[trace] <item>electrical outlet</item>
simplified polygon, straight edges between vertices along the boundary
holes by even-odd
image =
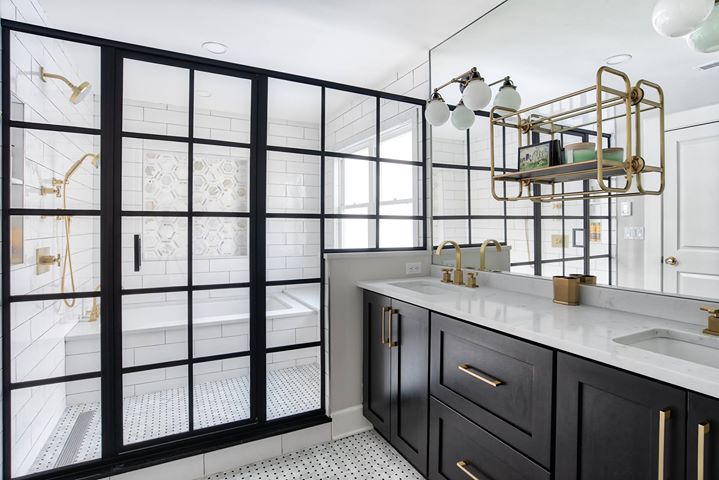
[[[411,263],[406,263],[406,274],[410,275],[413,274],[420,274],[422,271],[422,267],[420,262],[409,262]]]

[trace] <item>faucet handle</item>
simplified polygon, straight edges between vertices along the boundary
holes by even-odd
[[[452,269],[450,268],[442,268],[442,277],[441,281],[444,283],[450,283],[451,279],[450,276]]]
[[[708,313],[712,316],[715,317],[719,317],[719,308],[706,306],[700,306],[700,310],[704,311]]]

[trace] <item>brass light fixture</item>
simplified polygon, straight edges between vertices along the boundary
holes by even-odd
[[[44,67],[40,67],[40,74],[42,81],[47,82],[47,78],[61,80],[71,89],[70,102],[74,104],[80,103],[91,90],[93,86],[87,81],[85,81],[76,86],[65,77],[61,75],[47,72]]]

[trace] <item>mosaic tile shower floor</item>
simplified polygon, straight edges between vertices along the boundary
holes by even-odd
[[[99,403],[86,403],[67,407],[50,437],[42,449],[28,474],[99,458],[101,450],[101,430]],[[188,430],[186,387],[181,387],[125,398],[123,402],[125,444],[161,437]],[[291,415],[320,408],[320,368],[318,364],[307,364],[268,372],[267,380],[268,396],[267,402],[269,419]],[[199,384],[195,386],[195,428],[201,428],[239,420],[249,417],[249,377],[242,376]]]
[[[370,431],[322,444],[276,458],[237,468],[230,471],[204,477],[200,480],[353,480],[422,480],[422,476],[376,432]]]

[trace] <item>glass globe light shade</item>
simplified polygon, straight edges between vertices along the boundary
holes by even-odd
[[[471,127],[475,120],[475,116],[474,112],[464,105],[463,101],[460,101],[452,113],[451,117],[452,125],[459,130],[465,130]]]
[[[688,34],[695,30],[710,14],[714,5],[714,0],[659,0],[655,5],[652,14],[652,23],[656,31],[660,34],[667,37],[680,37]]]
[[[500,89],[495,98],[494,106],[499,108],[503,107],[513,111],[519,110],[521,103],[521,97],[515,86],[509,83],[505,83]],[[509,113],[508,111],[504,113]]]
[[[436,96],[428,103],[425,112],[425,119],[433,126],[441,126],[450,118],[450,111],[448,106],[440,96]]]
[[[696,30],[687,36],[687,42],[690,47],[699,52],[704,53],[711,53],[719,51],[719,3],[713,8],[712,12],[705,22]]]
[[[463,103],[471,110],[480,110],[486,107],[490,102],[492,95],[491,89],[483,79],[479,78],[475,78],[466,85],[463,92],[462,99]]]

